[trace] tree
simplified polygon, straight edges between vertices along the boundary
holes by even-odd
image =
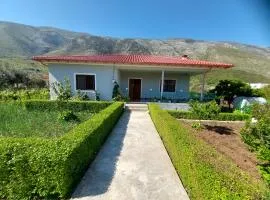
[[[218,84],[211,92],[214,92],[217,96],[221,98],[222,96],[224,99],[224,100],[228,101],[229,107],[231,107],[232,102],[235,97],[240,96],[251,96],[253,95],[253,91],[249,84],[236,80],[220,80]]]

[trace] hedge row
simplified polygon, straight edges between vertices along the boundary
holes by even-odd
[[[249,176],[237,167],[236,165],[219,153],[213,148],[201,140],[198,139],[186,129],[173,117],[166,111],[160,109],[158,105],[149,104],[150,114],[159,134],[180,177],[191,199],[203,199],[207,200],[214,199],[229,199],[227,200],[236,199],[263,199],[264,197],[265,185]]]
[[[31,110],[64,110],[62,109],[71,110],[77,112],[85,110],[89,110],[91,112],[98,112],[103,109],[112,104],[112,102],[98,101],[67,101],[69,102],[63,101],[57,101],[35,100],[26,100],[28,101],[23,101],[23,103],[26,109]]]
[[[0,199],[51,199],[68,198],[72,191],[83,175],[89,164],[94,158],[101,146],[119,118],[123,110],[123,103],[116,102],[106,108],[93,116],[93,117],[77,126],[64,136],[57,139],[25,138],[0,138]]]
[[[212,120],[227,121],[242,121],[250,119],[251,116],[247,114],[243,114],[227,113],[220,113],[214,118],[212,118]],[[180,119],[194,119],[199,120],[200,118],[193,113],[188,111],[167,111],[174,117]],[[203,120],[204,119],[200,119],[201,120]]]
[[[49,90],[47,89],[24,89],[20,90],[4,90],[0,91],[0,101],[5,101],[24,100],[37,99],[41,99],[48,100],[49,98]]]

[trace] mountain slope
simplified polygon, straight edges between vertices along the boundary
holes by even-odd
[[[7,22],[0,22],[0,59],[6,57],[21,58],[20,64],[24,59],[28,59],[35,55],[70,54],[141,54],[164,55],[177,56],[186,54],[195,59],[200,59],[232,63],[236,65],[232,70],[224,72],[221,70],[210,72],[208,82],[211,86],[221,79],[226,78],[240,79],[249,82],[270,82],[270,48],[264,48],[250,45],[228,42],[218,42],[198,41],[190,39],[176,39],[162,40],[140,39],[120,39],[116,38],[95,36],[85,33],[78,33],[50,27],[35,27],[26,25]],[[3,63],[10,62],[6,58]],[[195,77],[194,83],[199,82]],[[14,67],[14,59],[12,64]]]

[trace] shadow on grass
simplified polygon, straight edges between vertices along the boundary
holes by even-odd
[[[117,161],[122,149],[124,139],[126,134],[127,128],[128,123],[130,119],[130,111],[126,110],[114,128],[112,132],[106,141],[95,159],[86,172],[84,176],[72,195],[72,198],[79,198],[83,197],[96,196],[105,193],[108,189],[111,183],[115,173]]]

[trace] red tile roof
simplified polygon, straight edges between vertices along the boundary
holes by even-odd
[[[165,56],[143,55],[77,55],[75,56],[33,56],[33,60],[46,63],[47,62],[62,62],[67,63],[65,62],[78,63],[92,63],[117,64],[140,65],[152,65],[173,66],[194,66],[198,67],[221,68],[230,68],[234,65],[224,63],[199,60],[195,60],[184,57],[171,57]]]

